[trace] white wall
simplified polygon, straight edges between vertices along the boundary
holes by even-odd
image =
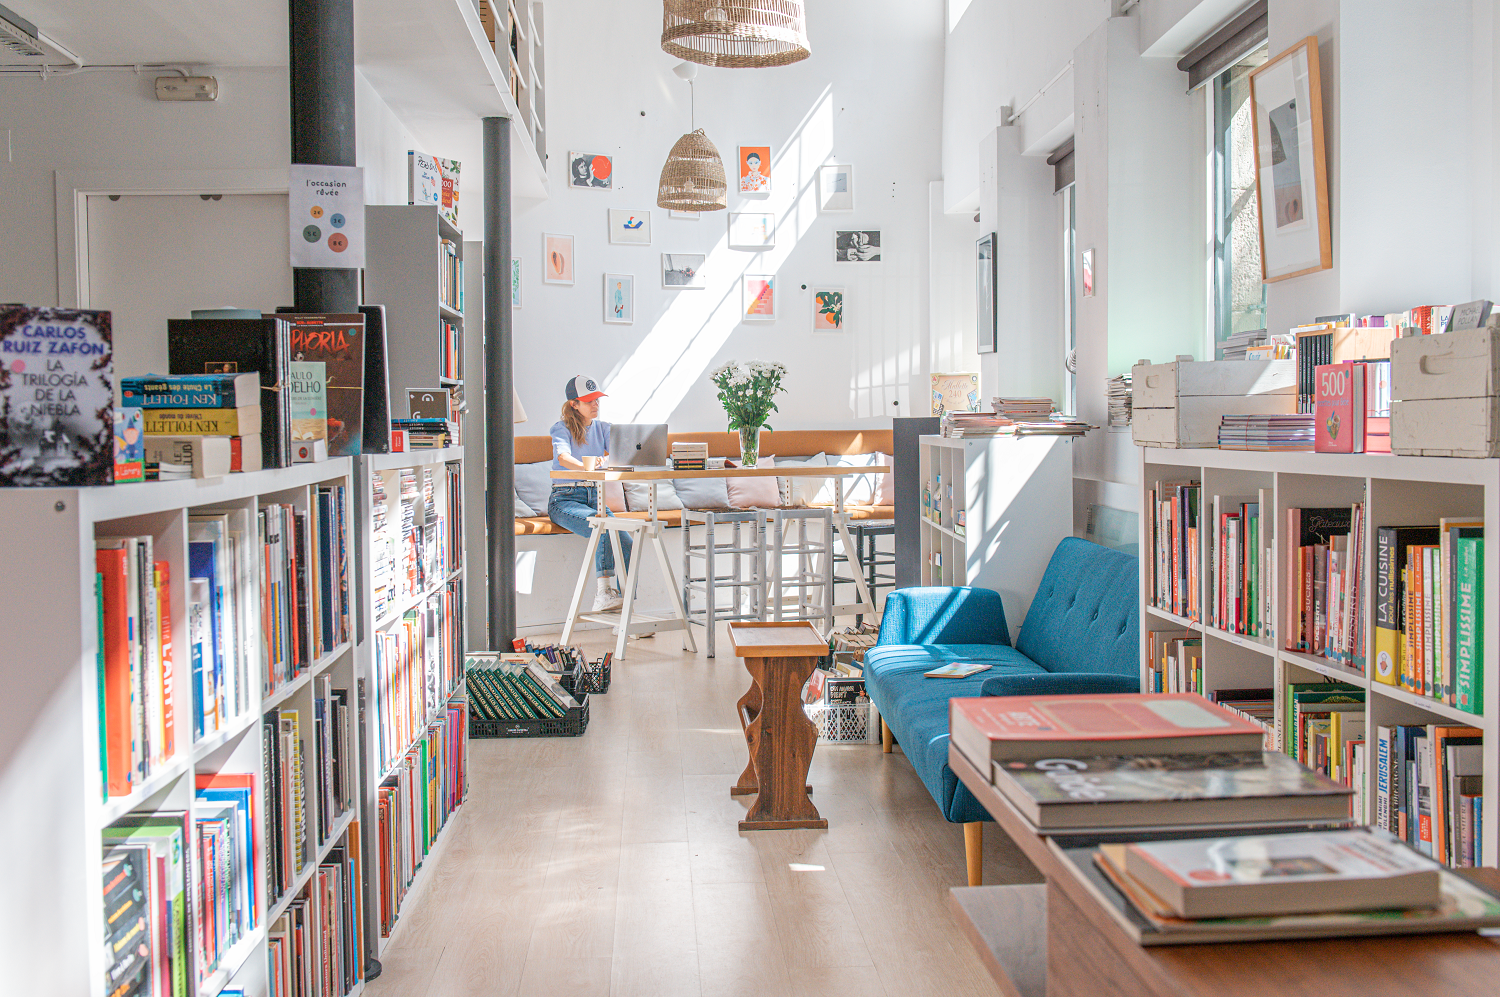
[[[546,202],[516,205],[513,252],[523,260],[524,304],[515,316],[515,372],[521,400],[541,432],[556,416],[567,377],[584,372],[601,379],[610,394],[603,416],[613,421],[668,421],[680,428],[722,429],[726,422],[706,373],[727,359],[779,361],[788,365],[787,393],[771,423],[778,429],[877,425],[912,408],[908,385],[922,372],[928,310],[928,184],[939,176],[942,6],[885,0],[826,0],[807,9],[813,58],[794,66],[764,70],[700,70],[696,87],[697,122],[732,166],[738,145],[772,145],[774,192],[766,199],[730,194],[730,211],[773,211],[778,217],[777,246],[761,254],[727,249],[726,213],[708,213],[696,221],[674,219],[655,205],[657,179],[670,147],[689,127],[689,87],[671,73],[674,62],[659,50],[659,20],[642,14],[647,5],[554,0],[548,4],[548,141],[552,195]],[[775,273],[779,279],[780,317],[775,323],[738,323],[742,273]],[[816,208],[816,167],[838,161],[855,165],[855,212],[821,215]],[[833,233],[838,227],[882,230],[884,262],[876,266],[833,263]],[[660,288],[659,257],[663,252],[708,254],[705,291],[668,291]],[[810,290],[819,283],[846,287],[846,333],[812,336]],[[568,151],[607,153],[614,157],[614,188],[606,191],[566,187]],[[636,276],[635,324],[607,326],[602,319],[602,279],[605,272]],[[541,266],[544,231],[575,236],[574,286],[543,284]],[[653,243],[637,247],[607,243],[608,208],[651,212]]]

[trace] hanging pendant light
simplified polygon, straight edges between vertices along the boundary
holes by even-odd
[[[658,206],[669,210],[701,212],[727,209],[728,184],[724,167],[717,149],[703,130],[694,128],[675,143],[662,170],[659,182]],[[690,63],[682,63],[673,71],[692,86],[698,68]],[[695,126],[695,99],[692,99],[692,121]]]
[[[661,44],[664,51],[672,56],[708,66],[726,68],[763,68],[787,65],[808,58],[810,53],[802,0],[664,0],[664,18]]]

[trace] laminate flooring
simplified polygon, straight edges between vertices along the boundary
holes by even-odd
[[[960,997],[1000,993],[949,914],[947,890],[966,883],[962,827],[948,823],[900,751],[885,756],[878,745],[818,745],[809,777],[828,830],[739,832],[736,825],[754,798],[730,797],[728,790],[744,766],[747,750],[732,706],[749,681],[722,635],[718,659],[685,652],[676,633],[631,643],[627,661],[615,664],[610,693],[592,698],[590,727],[582,738],[470,741],[470,793],[429,859],[382,956],[384,973],[364,991],[373,997],[817,997],[836,992],[872,997]],[[991,823],[985,841],[985,883],[1040,881],[1026,860]],[[575,640],[596,657],[612,646],[611,637],[595,630]]]

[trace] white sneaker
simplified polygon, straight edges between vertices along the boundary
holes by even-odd
[[[614,577],[600,577],[596,579],[597,585],[596,597],[592,612],[607,612],[620,609],[623,604],[623,598],[620,592],[614,588]]]

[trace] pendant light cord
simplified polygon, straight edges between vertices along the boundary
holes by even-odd
[[[690,122],[691,126],[690,130],[696,131],[695,116],[695,89],[693,80],[689,80],[690,92]]]

